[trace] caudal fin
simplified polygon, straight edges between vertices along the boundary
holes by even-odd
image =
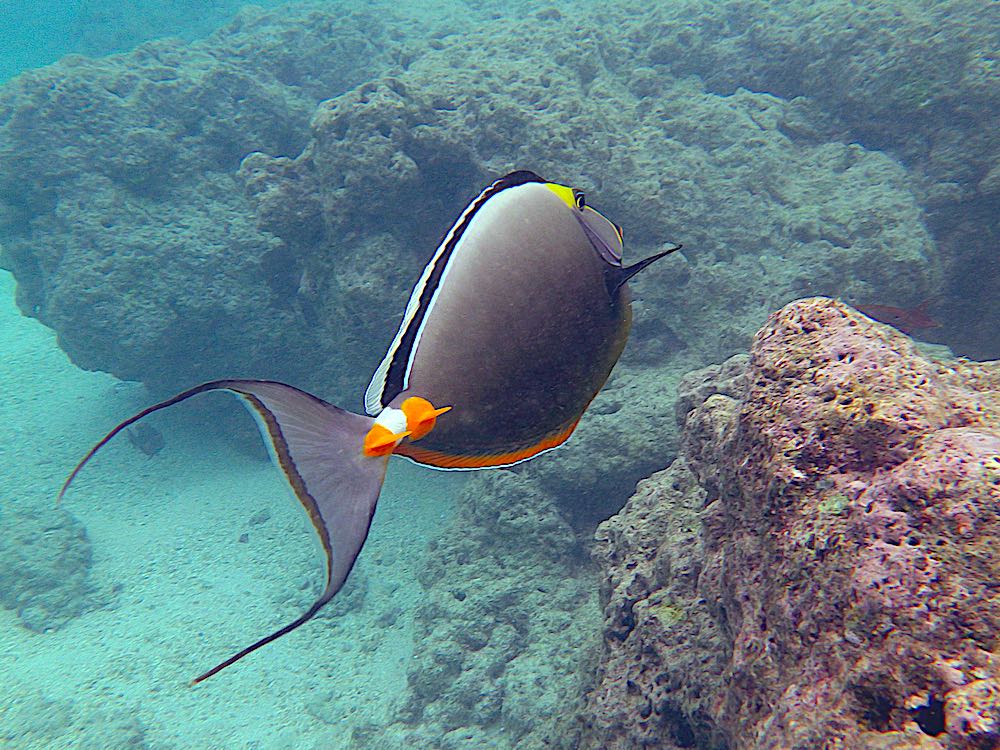
[[[310,394],[280,382],[253,380],[220,380],[202,384],[146,409],[118,425],[93,447],[68,477],[58,495],[61,499],[79,472],[104,445],[125,428],[148,415],[202,393],[220,390],[236,394],[253,414],[276,463],[309,516],[326,554],[326,583],[323,593],[309,609],[294,621],[252,644],[195,679],[192,684],[201,682],[261,647],[302,625],[314,616],[342,587],[366,538],[387,468],[388,456],[368,456],[363,453],[364,438],[374,422],[373,418],[350,413]]]

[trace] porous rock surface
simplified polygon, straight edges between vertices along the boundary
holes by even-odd
[[[374,750],[425,748],[432,750],[462,750],[540,748],[574,750],[579,740],[579,714],[600,641],[600,611],[597,599],[596,572],[574,532],[555,503],[530,477],[507,469],[474,475],[468,482],[457,501],[455,515],[433,544],[418,577],[426,595],[415,617],[414,655],[408,670],[406,694],[394,724],[358,727],[354,732],[352,747]]]
[[[92,563],[91,545],[85,529],[69,512],[58,508],[30,509],[13,506],[0,508],[0,606],[15,611],[24,627],[37,632],[44,632],[58,629],[83,612],[88,605],[94,592],[88,576]]]
[[[282,270],[282,243],[258,229],[235,173],[243,156],[256,149],[295,154],[304,145],[307,121],[317,101],[355,86],[381,64],[381,23],[362,13],[338,13],[303,6],[271,12],[251,9],[206,41],[189,44],[173,38],[146,43],[129,53],[96,60],[73,55],[52,66],[24,73],[0,89],[0,260],[16,276],[19,308],[58,331],[60,345],[82,368],[103,370],[162,389],[234,372],[279,375],[286,351],[309,347],[285,298],[293,295],[294,283]]]
[[[905,171],[889,156],[841,141],[818,114],[779,97],[739,89],[722,94],[706,89],[701,72],[649,67],[649,44],[627,38],[641,17],[610,27],[602,12],[550,12],[443,26],[431,39],[391,17],[293,7],[279,12],[251,12],[203,43],[152,42],[129,54],[95,61],[76,58],[17,78],[0,94],[0,229],[4,265],[15,271],[20,308],[56,329],[75,362],[168,389],[228,373],[281,377],[354,397],[381,355],[421,266],[461,207],[491,179],[516,166],[586,189],[593,203],[626,228],[630,254],[650,253],[670,241],[683,241],[692,252],[651,270],[636,286],[646,301],[636,320],[636,363],[675,366],[674,353],[717,360],[743,349],[769,309],[807,293],[918,303],[941,288],[941,266]],[[786,127],[792,118],[814,134],[804,139]]]
[[[72,60],[22,76],[0,95],[0,261],[15,271],[20,308],[56,329],[74,361],[169,391],[223,375],[271,377],[311,389],[346,408],[359,409],[361,391],[390,341],[411,286],[447,226],[483,185],[511,168],[527,168],[587,191],[591,203],[625,227],[629,260],[681,241],[686,249],[646,270],[634,281],[634,324],[629,346],[612,379],[566,448],[530,469],[574,526],[587,529],[617,510],[638,479],[667,465],[677,449],[672,390],[683,372],[743,350],[767,313],[794,298],[819,293],[861,301],[888,300],[914,304],[938,294],[943,268],[906,170],[888,155],[843,141],[819,109],[766,93],[709,90],[701,73],[651,64],[651,40],[635,18],[609,25],[603,11],[549,12],[461,23],[443,21],[429,38],[386,14],[376,18],[292,7],[280,13],[251,12],[207,41],[186,47],[163,40],[103,61]]]
[[[670,240],[683,241],[692,251],[667,258],[643,273],[632,284],[637,299],[631,342],[610,383],[565,449],[530,468],[564,508],[572,523],[592,525],[616,510],[637,480],[666,465],[677,447],[671,392],[681,372],[744,349],[769,310],[809,292],[870,299],[899,294],[921,298],[940,285],[939,261],[901,167],[883,154],[831,141],[798,142],[783,131],[792,106],[783,99],[741,90],[726,97],[708,93],[697,78],[658,77],[654,88],[630,86],[628,66],[608,53],[615,41],[579,18],[546,15],[532,21],[499,20],[449,37],[401,71],[392,71],[320,105],[313,117],[308,145],[296,159],[255,152],[244,160],[240,171],[264,228],[284,241],[314,284],[305,305],[315,306],[317,320],[340,326],[345,305],[370,311],[374,295],[392,290],[400,299],[383,303],[384,310],[401,310],[405,287],[395,286],[405,268],[417,274],[415,248],[430,248],[445,226],[436,217],[457,215],[465,201],[493,177],[518,166],[585,189],[592,204],[625,227],[630,259],[656,251]],[[312,249],[317,238],[364,237],[362,227],[378,227],[379,245],[354,258],[350,272]]]
[[[771,93],[792,103],[780,127],[793,140],[808,142],[833,138],[887,151],[904,163],[946,264],[947,289],[930,299],[952,347],[980,360],[1000,355],[1000,310],[991,302],[1000,296],[1000,268],[993,262],[1000,233],[1000,132],[993,124],[1000,101],[1000,5],[982,0],[902,0],[856,2],[779,0],[685,1],[665,3],[616,3],[607,9],[606,25],[617,30],[617,58],[638,61],[630,76],[630,85],[656,91],[668,72],[675,76],[698,75],[710,92],[727,95],[743,88]],[[884,301],[855,297],[852,301],[915,305],[923,300],[907,299],[904,293]]]
[[[958,748],[986,748],[1000,745],[1000,375],[1000,363],[925,360],[906,337],[829,298],[794,302],[774,315],[756,336],[745,369],[739,360],[694,374],[682,384],[683,452],[670,468],[645,481],[623,510],[598,528],[596,556],[605,576],[605,646],[597,684],[589,699],[584,748]]]

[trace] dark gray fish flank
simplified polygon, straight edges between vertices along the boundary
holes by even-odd
[[[411,450],[404,444],[398,451],[419,461],[424,450],[465,457],[508,456],[502,463],[513,462],[542,442],[571,428],[602,386],[624,347],[631,319],[627,287],[610,292],[605,278],[608,266],[581,223],[582,211],[570,206],[544,183],[530,183],[507,189],[479,209],[455,251],[412,351],[407,389],[392,399],[395,405],[410,395],[420,395],[436,404],[455,404],[455,410]],[[609,221],[601,236],[619,237]]]

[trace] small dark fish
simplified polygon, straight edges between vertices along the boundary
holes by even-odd
[[[165,440],[161,432],[152,426],[141,424],[133,428],[127,429],[127,437],[132,445],[148,457],[152,457],[161,451],[165,445]]]
[[[873,304],[869,305],[855,305],[855,308],[867,316],[877,321],[893,326],[907,335],[911,335],[916,331],[940,327],[940,323],[931,317],[928,313],[929,302],[925,302],[914,308],[902,308],[893,306]]]

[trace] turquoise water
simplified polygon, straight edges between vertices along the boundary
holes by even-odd
[[[677,453],[676,387],[683,373],[743,351],[770,311],[811,294],[838,297],[948,354],[984,359],[1000,356],[1000,267],[995,262],[1000,196],[998,9],[997,3],[587,2],[541,6],[524,2],[298,3],[76,2],[42,5],[4,3],[0,9],[0,451],[0,748],[519,749],[579,747],[585,702],[602,644],[601,578],[588,556],[596,524],[622,507],[639,479],[667,466]],[[354,411],[399,322],[410,289],[444,231],[485,184],[516,167],[585,189],[588,202],[625,227],[627,261],[682,243],[685,249],[636,278],[632,338],[607,387],[564,448],[491,478],[429,471],[394,459],[369,538],[347,586],[316,619],[193,689],[190,679],[302,613],[318,595],[324,562],[311,526],[268,460],[242,407],[224,395],[200,398],[151,418],[147,438],[120,435],[89,465],[57,508],[54,498],[69,471],[101,435],[127,416],[196,382],[225,377],[273,378],[294,383]]]
[[[72,0],[68,2],[40,4],[6,2],[0,9],[0,26],[3,30],[3,48],[0,52],[0,81],[8,79],[23,70],[49,64],[68,54],[99,56],[128,50],[146,40],[164,36],[175,36],[186,39],[202,37],[229,20],[244,3],[233,1],[215,2],[208,4],[184,1],[174,2],[138,2],[119,3],[88,0]],[[274,2],[255,3],[261,7],[274,6]]]
[[[103,747],[351,747],[351,728],[362,723],[389,723],[412,652],[412,616],[421,591],[413,576],[424,554],[424,542],[447,522],[458,478],[395,465],[379,504],[378,529],[359,560],[355,575],[365,592],[349,589],[343,593],[357,607],[325,617],[261,652],[254,667],[202,691],[189,688],[188,681],[244,644],[275,629],[310,604],[323,567],[313,533],[272,467],[195,424],[167,420],[168,445],[151,460],[124,441],[111,447],[60,506],[84,524],[93,553],[88,610],[55,632],[32,632],[19,622],[16,610],[0,609],[0,673],[6,686],[0,710],[0,746],[14,748]],[[66,471],[90,445],[95,433],[149,401],[142,388],[99,373],[83,373],[67,361],[49,330],[19,315],[13,305],[13,280],[2,274],[3,397],[0,406],[4,427],[0,489],[5,514],[17,507],[55,513],[54,494]]]

